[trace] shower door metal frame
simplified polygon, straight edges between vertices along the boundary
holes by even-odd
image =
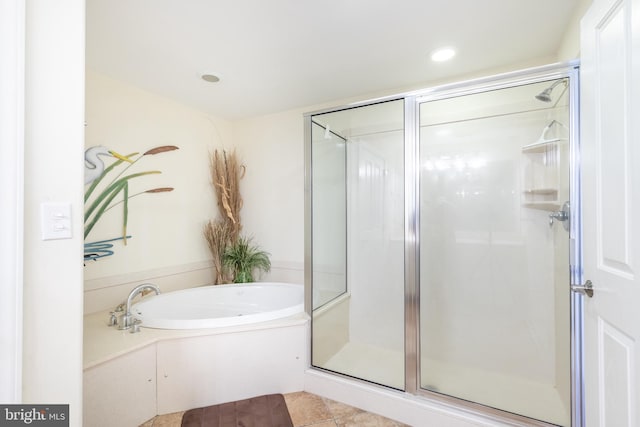
[[[419,163],[418,112],[421,103],[509,88],[556,79],[568,78],[569,82],[570,186],[570,201],[572,207],[569,238],[570,281],[567,285],[567,292],[571,290],[571,283],[582,283],[581,218],[579,152],[579,61],[534,68],[470,81],[440,86],[417,92],[408,97],[413,102],[412,119],[407,118],[406,123],[415,122],[415,130],[405,128],[406,136],[405,144],[406,160],[412,164],[414,176],[406,174],[406,244],[405,248],[406,266],[406,320],[414,319],[415,324],[406,323],[406,392],[426,397],[459,408],[465,408],[475,414],[480,413],[498,421],[529,426],[551,426],[551,424],[454,397],[447,396],[421,388],[419,379],[420,367],[419,335],[420,257],[420,225],[418,211],[419,177],[416,171]],[[584,398],[582,336],[583,330],[582,301],[584,296],[572,291],[570,296],[571,398],[571,427],[584,427]]]
[[[426,398],[457,410],[515,426],[551,426],[551,424],[486,406],[426,390],[420,387],[419,308],[420,247],[418,206],[419,184],[418,166],[419,158],[418,136],[419,132],[418,113],[420,103],[474,94],[563,78],[569,79],[570,199],[572,208],[570,222],[570,281],[567,285],[567,292],[571,290],[571,283],[583,283],[581,241],[582,243],[579,153],[579,60],[543,66],[409,92],[312,112],[304,114],[305,153],[305,311],[311,316],[312,312],[311,175],[311,123],[313,115],[361,107],[387,101],[404,99],[405,113],[404,125],[405,193],[405,385],[404,392]],[[571,291],[570,301],[571,393],[571,427],[584,427],[583,338],[583,295]],[[375,386],[366,380],[359,380]]]

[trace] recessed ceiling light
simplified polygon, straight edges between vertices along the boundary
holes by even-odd
[[[436,50],[432,52],[431,56],[431,60],[435,62],[442,62],[447,61],[451,59],[455,56],[456,53],[454,49],[449,47],[445,47],[447,48],[441,48]]]
[[[201,77],[203,80],[211,83],[219,82],[220,80],[221,79],[217,76],[213,74],[205,74],[201,75]]]

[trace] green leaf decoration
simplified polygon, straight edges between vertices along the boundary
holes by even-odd
[[[119,159],[107,167],[105,169],[101,175],[97,179],[92,182],[90,186],[85,192],[84,202],[86,203],[89,198],[95,189],[106,175],[112,170],[124,162],[124,161]],[[139,153],[135,152],[124,157],[130,157],[134,156]],[[124,170],[128,169],[129,165],[126,169]]]
[[[141,172],[129,175],[119,179],[108,187],[99,195],[85,212],[85,223],[92,214],[93,212],[112,191],[120,186],[122,182],[141,176],[152,174],[160,174],[160,171],[147,171],[145,172]]]
[[[132,195],[130,194],[129,181],[142,176],[162,173],[158,170],[146,171],[125,175],[130,168],[145,156],[158,154],[180,149],[172,145],[156,146],[140,155],[136,152],[123,156],[113,154],[117,159],[104,169],[103,173],[94,180],[85,191],[84,198],[85,209],[84,222],[84,236],[85,240],[98,222],[108,210],[122,203],[123,220],[121,237],[109,240],[122,240],[126,246],[128,237],[127,233],[129,209],[129,199],[145,193],[157,193],[174,191],[172,187],[160,187],[138,192]],[[115,175],[108,184],[102,184],[103,189],[94,197],[96,190],[109,175]],[[120,169],[117,174],[113,171],[126,162],[126,167]],[[112,250],[107,253],[97,256],[93,260],[103,256],[113,255]],[[119,195],[123,195],[121,200],[114,201]],[[139,157],[130,159],[135,156]]]
[[[126,246],[127,242],[126,236],[128,219],[128,209],[129,193],[129,189],[128,182],[126,182],[123,191],[123,225],[122,234],[123,242]]]
[[[101,193],[100,197],[96,201],[92,206],[91,212],[85,215],[85,225],[84,238],[86,238],[97,222],[102,216],[110,203],[119,193],[123,188],[126,181],[122,182],[119,181],[118,185],[110,187],[110,191]],[[99,206],[100,206],[92,220],[88,224],[86,223],[92,212]]]

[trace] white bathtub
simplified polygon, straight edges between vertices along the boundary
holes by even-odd
[[[235,284],[197,287],[148,297],[143,301],[132,306],[132,315],[142,321],[141,326],[150,328],[169,329],[199,329],[232,326],[277,319],[303,312],[304,289],[302,285],[279,283],[261,283]]]

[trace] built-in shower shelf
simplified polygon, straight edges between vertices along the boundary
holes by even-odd
[[[559,189],[553,188],[540,188],[538,189],[529,189],[522,191],[527,195],[533,195],[531,196],[540,195],[557,196],[558,190]]]
[[[543,153],[552,148],[556,145],[562,142],[567,140],[563,138],[556,138],[554,139],[538,141],[522,147],[522,153]]]
[[[548,140],[545,136],[549,127],[547,127],[539,139],[535,142],[521,147],[523,180],[522,195],[522,207],[548,211],[556,211],[560,209],[561,203],[560,179],[561,175],[561,163],[565,158],[567,150],[567,139],[558,137]]]
[[[528,202],[523,204],[524,207],[534,209],[549,211],[556,211],[560,210],[561,206],[561,204],[556,202]]]
[[[523,190],[524,201],[523,206],[528,208],[553,211],[558,210],[560,205],[558,201],[558,188],[535,188],[531,189]]]

